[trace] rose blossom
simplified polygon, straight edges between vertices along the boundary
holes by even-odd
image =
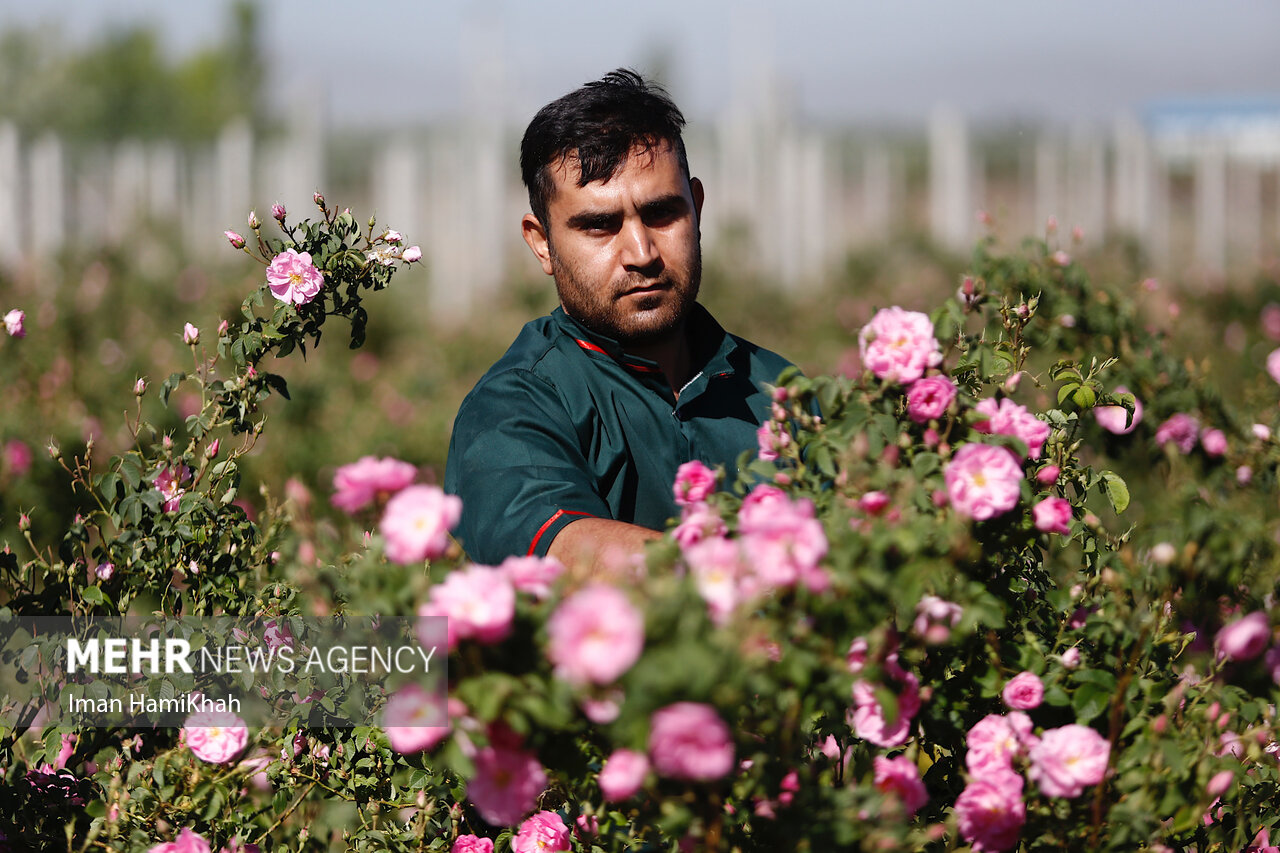
[[[1042,532],[1051,533],[1057,533],[1066,536],[1070,534],[1070,523],[1072,519],[1072,511],[1070,503],[1061,497],[1051,496],[1043,499],[1033,506],[1032,511],[1035,527]]]
[[[670,533],[683,549],[709,538],[724,536],[728,531],[725,521],[708,503],[690,503],[683,508],[681,521]]]
[[[247,744],[248,731],[243,720],[228,712],[210,712],[202,711],[191,715],[185,719],[182,733],[185,743],[198,758],[208,763],[219,764],[228,763],[241,753]]]
[[[1271,430],[1267,425],[1259,423],[1254,423],[1251,427],[1251,432],[1254,437],[1261,441],[1268,441],[1271,437]]]
[[[536,806],[537,799],[546,787],[547,780],[545,772],[535,756],[524,749],[512,734],[493,736],[493,742],[475,753],[475,775],[468,781],[466,795],[484,820],[498,826],[511,826],[517,823]]]
[[[173,512],[179,509],[181,498],[186,491],[180,485],[191,479],[191,469],[184,464],[179,463],[176,470],[170,466],[163,467],[156,476],[153,482],[154,487],[161,492],[164,502],[162,507],[165,512]]]
[[[183,333],[183,343],[190,345],[195,345],[199,343],[199,328],[188,322],[184,324]]]
[[[274,297],[283,302],[298,305],[308,303],[318,295],[323,285],[323,273],[313,265],[310,253],[306,252],[299,253],[294,249],[288,249],[275,256],[267,270],[267,278],[269,289]]]
[[[618,749],[611,754],[604,764],[598,776],[598,782],[604,799],[610,803],[628,799],[642,788],[649,769],[649,762],[645,754],[625,749]]]
[[[333,505],[349,513],[353,513],[373,503],[380,497],[388,497],[411,484],[417,473],[416,467],[409,463],[390,457],[379,458],[367,454],[355,462],[341,466],[336,470],[333,481],[335,492],[330,499]]]
[[[417,245],[408,247],[402,252],[401,257],[403,261],[410,263],[418,261],[422,258],[422,249]]]
[[[715,490],[716,474],[699,460],[692,460],[679,466],[677,470],[673,490],[676,503],[681,506],[703,502]]]
[[[1018,502],[1023,473],[1016,457],[1007,448],[975,443],[965,445],[956,452],[945,471],[945,478],[949,500],[960,514],[979,521],[989,519],[1012,509]]]
[[[207,840],[189,828],[183,828],[174,841],[162,843],[154,846],[149,849],[148,853],[210,853],[211,849]]]
[[[749,557],[756,577],[766,587],[788,587],[813,574],[827,551],[828,545],[822,523],[816,519],[813,503],[807,499],[792,500],[774,486],[761,485],[754,488],[744,499],[738,514],[743,553]]]
[[[920,778],[919,770],[915,762],[904,756],[898,756],[892,759],[881,756],[876,756],[873,763],[874,769],[874,784],[879,791],[896,796],[908,816],[912,815],[928,801],[927,790]]]
[[[1158,445],[1163,445],[1172,441],[1183,455],[1190,453],[1196,444],[1199,427],[1198,421],[1192,416],[1182,413],[1178,413],[1171,416],[1160,425],[1155,434],[1155,440]]]
[[[609,684],[626,672],[640,656],[644,643],[644,618],[619,589],[600,583],[595,583],[571,595],[560,604],[547,621],[548,642],[547,656],[554,665],[556,676],[576,685],[588,683]]]
[[[768,420],[759,426],[756,432],[758,452],[758,458],[764,461],[776,461],[782,452],[791,444],[792,438],[788,429],[778,422],[773,420]]]
[[[714,709],[709,705],[691,702],[678,702],[658,710],[652,715],[649,739],[649,751],[654,768],[659,775],[671,778],[693,781],[711,781],[727,775],[734,767],[734,745],[730,731]]]
[[[847,713],[847,719],[856,736],[879,746],[890,749],[905,743],[910,735],[912,719],[920,708],[919,682],[915,675],[898,667],[895,656],[891,656],[886,662],[886,668],[904,686],[898,697],[897,716],[892,723],[888,723],[872,683],[859,679],[853,686],[854,707]]]
[[[1028,776],[1046,796],[1072,798],[1080,795],[1085,787],[1101,782],[1107,770],[1110,748],[1108,741],[1092,728],[1076,723],[1045,731],[1039,742],[1030,748]]]
[[[564,566],[555,557],[511,556],[504,560],[499,567],[504,573],[516,591],[526,593],[539,600],[549,598],[552,586],[565,570]]]
[[[1266,649],[1271,637],[1271,630],[1266,614],[1261,611],[1255,611],[1221,628],[1215,638],[1215,645],[1220,656],[1228,660],[1247,660],[1256,657]]]
[[[682,559],[689,569],[699,593],[707,604],[710,616],[717,625],[724,625],[738,604],[752,597],[757,590],[758,584],[748,571],[737,542],[713,535],[682,548]]]
[[[1005,686],[1001,694],[1004,702],[1009,708],[1017,710],[1030,710],[1040,705],[1043,699],[1044,690],[1043,685],[1038,676],[1031,672],[1024,671],[1012,678]]]
[[[890,382],[910,383],[922,377],[926,369],[940,363],[942,358],[931,321],[924,313],[909,311],[896,306],[879,310],[859,334],[859,354],[862,362],[876,377]]]
[[[494,844],[492,840],[468,834],[458,836],[451,848],[450,853],[493,853]]]
[[[1270,353],[1266,360],[1266,370],[1273,380],[1280,383],[1280,347]]]
[[[1038,459],[1044,443],[1050,433],[1049,425],[1037,418],[1024,407],[1007,398],[998,401],[988,398],[979,402],[974,410],[987,418],[974,423],[974,429],[983,433],[1004,435],[1018,438],[1027,446],[1029,458]]]
[[[1010,770],[1014,758],[1021,756],[1029,744],[1035,743],[1030,718],[1020,710],[1004,715],[989,714],[973,726],[966,736],[966,765],[972,775],[983,776],[993,771]]]
[[[454,495],[446,495],[438,486],[414,485],[404,488],[388,501],[379,527],[386,541],[386,556],[394,562],[404,564],[414,563],[443,556],[449,545],[448,531],[459,522],[462,501]]]
[[[1222,430],[1211,428],[1207,428],[1201,431],[1200,440],[1201,446],[1206,454],[1210,456],[1217,457],[1224,455],[1228,449],[1228,445],[1226,437]]]
[[[1080,659],[1080,652],[1078,647],[1073,646],[1065,651],[1061,656],[1061,662],[1064,667],[1068,669],[1074,669],[1079,665]]]
[[[512,840],[511,849],[514,853],[535,853],[567,851],[571,849],[569,831],[562,819],[556,812],[543,810],[529,817],[521,824],[517,833]]]
[[[955,398],[957,392],[954,384],[948,377],[936,375],[921,378],[911,384],[906,395],[907,413],[912,421],[922,424],[932,419],[940,418],[945,412]]]
[[[449,725],[433,725],[443,717],[447,719],[447,714],[438,697],[429,693],[417,684],[408,684],[389,698],[383,712],[383,728],[394,751],[401,753],[415,753],[432,748],[447,736],[451,729]]]
[[[431,644],[426,620],[445,616],[448,622],[448,648],[453,650],[460,639],[474,639],[482,643],[495,643],[505,638],[510,631],[515,611],[515,592],[505,573],[500,569],[475,565],[449,572],[442,582],[431,587],[428,601],[419,608],[418,637],[425,647]]]
[[[950,636],[950,629],[960,622],[963,612],[959,605],[927,593],[916,606],[916,615],[913,625],[913,632],[924,639],[926,643],[937,645],[946,642]]]
[[[22,338],[26,335],[24,323],[25,323],[25,312],[20,309],[12,309],[4,315],[4,322],[6,331],[11,337]]]
[[[1109,432],[1119,435],[1131,433],[1142,420],[1144,410],[1142,402],[1135,397],[1132,421],[1129,421],[1129,413],[1123,406],[1106,406],[1096,407],[1093,411],[1096,420],[1101,427]],[[1116,394],[1130,393],[1126,386],[1117,386],[1115,390]]]
[[[1019,836],[1026,819],[1026,809],[1022,796],[1023,778],[1012,771],[998,771],[971,781],[961,793],[955,804],[958,827],[962,836],[971,843],[973,850],[979,853],[1005,851],[1017,845]]]

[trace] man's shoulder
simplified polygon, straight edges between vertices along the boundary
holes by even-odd
[[[503,355],[485,373],[467,396],[466,402],[489,391],[513,384],[537,383],[554,388],[557,384],[557,378],[565,375],[564,362],[567,356],[562,345],[565,335],[551,315],[544,315],[526,323]]]

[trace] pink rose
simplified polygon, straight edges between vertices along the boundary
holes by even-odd
[[[11,439],[4,444],[4,463],[14,477],[23,477],[29,470],[34,459],[34,455],[29,446],[21,440]]]
[[[1003,514],[1013,508],[1018,502],[1023,473],[1016,457],[1006,448],[975,443],[965,445],[956,452],[945,471],[945,479],[950,502],[961,515],[981,521]]]
[[[1072,798],[1080,795],[1086,786],[1098,784],[1104,777],[1108,766],[1110,743],[1092,728],[1076,724],[1071,724],[1045,731],[1039,742],[1030,748],[1028,776],[1046,796]]]
[[[858,674],[864,669],[868,655],[869,645],[866,638],[859,636],[852,641],[846,655],[846,663],[848,671],[853,674]]]
[[[1222,430],[1211,428],[1206,428],[1201,432],[1200,439],[1201,446],[1206,454],[1213,457],[1219,457],[1225,454],[1228,448],[1228,443],[1225,435]]]
[[[245,245],[245,238],[236,232],[229,230],[224,231],[225,237],[231,246],[236,249],[242,249]]]
[[[1270,353],[1266,360],[1266,370],[1270,377],[1280,384],[1280,347]]]
[[[1037,418],[1024,407],[1007,398],[1002,399],[998,402],[989,398],[979,402],[974,410],[987,418],[974,423],[974,429],[982,433],[1003,435],[1015,437],[1027,445],[1029,458],[1038,459],[1044,443],[1050,433],[1049,425]]]
[[[734,744],[729,729],[713,708],[705,704],[690,702],[679,702],[660,709],[652,715],[649,739],[649,750],[654,768],[659,775],[671,778],[693,781],[712,781],[723,777],[733,770],[735,753]]]
[[[922,424],[932,419],[940,419],[955,398],[957,392],[954,384],[948,377],[937,375],[920,378],[911,384],[906,395],[907,413],[912,421]]]
[[[26,336],[25,327],[25,312],[20,309],[12,309],[4,315],[4,322],[6,331],[11,337],[18,338],[22,338]]]
[[[628,670],[640,656],[644,643],[644,618],[619,589],[597,582],[575,593],[563,601],[547,621],[548,640],[547,655],[554,666],[556,676],[576,685],[589,683],[610,684]]]
[[[553,584],[565,571],[564,567],[555,557],[512,556],[505,559],[499,567],[504,573],[516,591],[526,593],[539,600],[547,599],[551,594]]]
[[[1133,405],[1133,420],[1129,421],[1129,413],[1124,406],[1099,406],[1093,410],[1094,419],[1097,419],[1099,427],[1117,435],[1128,435],[1142,423],[1142,402],[1134,396]],[[1122,386],[1116,386],[1116,394],[1123,394],[1129,393],[1129,389]]]
[[[299,253],[294,249],[288,249],[275,256],[267,270],[268,287],[274,297],[283,302],[298,305],[308,303],[318,295],[323,285],[323,274],[312,262],[311,254],[305,252]]]
[[[147,853],[210,853],[211,849],[209,843],[201,836],[189,828],[183,828],[173,842],[167,842],[151,847]]]
[[[813,503],[807,499],[793,501],[775,487],[760,484],[747,495],[739,510],[739,532],[742,538],[742,552],[750,558],[755,576],[767,587],[789,587],[815,571],[818,563],[826,554],[828,545],[822,523],[816,519]]]
[[[955,806],[958,827],[965,840],[971,843],[973,850],[979,853],[1005,851],[1016,846],[1026,818],[1026,810],[1022,795],[1023,782],[1021,776],[1011,771],[1003,771],[985,775],[970,782],[957,799]]]
[[[1064,667],[1068,669],[1075,669],[1079,664],[1081,655],[1078,647],[1073,646],[1065,651],[1061,656],[1061,662]]]
[[[792,438],[788,429],[782,424],[773,420],[769,420],[760,425],[756,432],[758,452],[758,458],[764,461],[776,461],[784,450],[791,444]]]
[[[1059,466],[1055,465],[1047,465],[1036,472],[1036,481],[1043,485],[1051,485],[1056,482],[1061,472]]]
[[[725,625],[737,605],[753,596],[758,585],[748,573],[738,542],[714,536],[683,547],[683,560],[689,569],[699,593],[707,604],[711,618],[717,625]]]
[[[946,642],[950,636],[950,629],[960,621],[964,610],[958,605],[927,593],[916,606],[916,615],[912,629],[914,633],[924,639],[926,643],[935,645]]]
[[[598,781],[604,799],[609,802],[616,802],[627,799],[639,791],[643,786],[649,770],[649,762],[645,754],[625,749],[618,749],[611,754],[604,764],[599,774]]]
[[[1072,509],[1070,503],[1063,498],[1052,496],[1043,499],[1033,506],[1032,513],[1035,526],[1038,530],[1048,533],[1056,533],[1066,536],[1070,536],[1070,525],[1072,518]]]
[[[450,731],[446,709],[440,698],[430,693],[416,684],[408,684],[389,698],[383,712],[383,728],[394,751],[401,753],[414,753],[430,749],[446,737]],[[442,718],[446,724],[438,725]]]
[[[966,765],[972,775],[982,777],[994,771],[1008,771],[1012,769],[1014,759],[1024,754],[1027,747],[1035,742],[1030,719],[1024,712],[1016,711],[1007,715],[988,715],[972,727],[967,735]]]
[[[708,538],[725,536],[728,531],[727,525],[717,512],[707,503],[690,503],[683,507],[681,521],[671,532],[672,536],[681,546],[686,548]]]
[[[569,829],[557,813],[543,810],[529,817],[520,826],[512,841],[511,850],[515,853],[553,853],[553,851],[567,851],[571,849]]]
[[[545,772],[535,756],[522,748],[515,736],[508,734],[495,737],[490,745],[479,750],[475,757],[475,773],[467,785],[466,795],[486,822],[499,826],[513,826],[535,808],[538,796],[545,790],[547,781]]]
[[[515,592],[502,569],[472,565],[448,573],[442,582],[431,587],[428,601],[419,608],[418,637],[425,647],[431,644],[427,620],[444,617],[448,620],[448,645],[451,651],[459,640],[472,639],[485,644],[497,643],[510,633],[515,611]]]
[[[873,760],[874,772],[874,785],[879,791],[892,795],[898,799],[907,815],[912,815],[928,801],[927,790],[920,778],[918,766],[913,761],[905,756],[898,756],[892,759],[877,755]]]
[[[897,306],[879,310],[859,334],[859,352],[862,362],[877,378],[896,383],[911,383],[921,378],[927,369],[939,364],[942,358],[931,320],[923,313],[907,311]]]
[[[154,487],[161,492],[164,501],[162,507],[165,512],[173,512],[179,509],[181,498],[185,493],[182,484],[190,480],[192,475],[189,466],[179,463],[176,469],[169,466],[160,469],[153,482]]]
[[[418,261],[422,258],[423,253],[420,247],[415,245],[405,248],[401,256],[402,260],[406,262],[411,263]]]
[[[1261,611],[1255,611],[1225,626],[1219,630],[1215,638],[1215,645],[1220,656],[1228,660],[1248,660],[1258,656],[1267,648],[1271,638],[1271,630],[1266,614]]]
[[[912,673],[897,666],[896,655],[892,655],[886,662],[886,669],[903,685],[898,697],[896,717],[891,723],[886,717],[873,685],[865,680],[857,680],[853,686],[854,707],[847,713],[848,721],[856,736],[884,748],[890,749],[904,744],[910,736],[912,720],[920,708],[919,679]]]
[[[457,836],[451,849],[450,853],[493,853],[494,845],[493,840],[469,834]]]
[[[874,490],[863,494],[858,500],[858,506],[865,513],[870,516],[879,516],[888,506],[891,501],[889,495],[882,491]]]
[[[1199,429],[1198,421],[1192,416],[1182,413],[1178,413],[1173,415],[1161,424],[1156,431],[1155,440],[1158,445],[1163,445],[1172,441],[1182,455],[1190,453],[1195,446]]]
[[[462,505],[458,497],[445,494],[439,487],[424,485],[412,485],[404,488],[388,501],[379,528],[386,541],[386,556],[394,562],[408,564],[441,557],[447,550],[450,543],[448,531],[459,522]]]
[[[228,712],[201,711],[186,717],[182,732],[184,741],[196,757],[208,763],[219,764],[231,763],[244,749],[248,739],[248,731],[243,720]]]
[[[703,502],[714,491],[716,483],[716,473],[696,459],[678,466],[673,490],[676,502],[680,507]]]
[[[184,324],[183,333],[183,343],[190,345],[195,345],[199,343],[199,329],[189,322]]]
[[[1005,686],[1001,694],[1004,702],[1009,708],[1017,710],[1029,710],[1039,706],[1043,700],[1044,690],[1041,680],[1032,672],[1024,671],[1012,678]]]
[[[389,457],[380,459],[368,454],[355,462],[339,467],[334,476],[334,493],[330,500],[333,505],[349,513],[354,513],[378,500],[387,498],[412,484],[418,470],[412,464]]]

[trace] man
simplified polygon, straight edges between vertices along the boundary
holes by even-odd
[[[546,274],[554,277],[561,307],[525,326],[507,353],[489,370],[463,402],[454,424],[444,488],[464,501],[458,536],[472,559],[493,565],[509,555],[551,555],[570,566],[590,570],[604,566],[616,556],[639,553],[678,512],[671,490],[678,466],[693,459],[725,468],[730,483],[736,476],[738,455],[757,447],[756,430],[771,412],[768,388],[789,362],[728,333],[697,303],[701,272],[699,223],[704,197],[702,183],[691,177],[681,133],[685,119],[663,91],[630,70],[617,70],[545,106],[532,120],[521,143],[521,170],[533,211],[522,218],[522,235]]]

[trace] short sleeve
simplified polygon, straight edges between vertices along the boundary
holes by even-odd
[[[595,490],[589,464],[580,447],[577,432],[555,387],[528,370],[512,369],[489,376],[468,395],[455,420],[446,467],[445,490],[461,498],[463,507],[457,535],[470,558],[483,564],[497,564],[507,556],[531,554],[544,556],[555,535],[569,522],[587,516],[611,518],[610,508]]]

